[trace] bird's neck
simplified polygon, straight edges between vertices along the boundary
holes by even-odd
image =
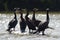
[[[32,20],[35,20],[35,12],[33,12],[33,15]]]
[[[49,22],[49,13],[48,15],[49,11],[47,11],[46,17],[46,21]]]

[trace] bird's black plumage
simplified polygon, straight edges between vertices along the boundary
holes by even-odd
[[[25,32],[26,26],[26,22],[24,18],[23,17],[23,13],[21,11],[20,14],[21,15],[20,18],[21,19],[20,24],[20,29],[22,33]]]
[[[16,13],[14,11],[14,18],[9,22],[7,31],[10,32],[11,32],[11,28],[14,28],[14,31],[18,21],[17,20]]]
[[[46,29],[50,27],[48,27],[49,21],[49,19],[48,10],[46,14],[47,18],[46,16],[46,21],[43,23],[39,25],[38,26],[38,30],[37,28],[36,32],[32,33],[34,34],[38,32],[40,33],[42,30],[42,35],[44,35],[45,28]]]
[[[35,15],[35,10],[33,10],[33,12],[32,21],[35,26],[35,27],[39,27],[38,26],[41,21],[40,20],[36,20]]]
[[[29,32],[31,31],[29,30],[36,30],[35,26],[32,21],[28,16],[29,15],[29,11],[27,11],[27,13],[25,17],[26,21],[27,26],[28,24]]]

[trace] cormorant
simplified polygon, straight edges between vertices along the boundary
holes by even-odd
[[[29,10],[27,10],[27,13],[25,17],[26,21],[26,25],[27,24],[29,29],[29,33],[31,33],[31,29],[33,33],[33,30],[36,30],[36,28],[32,21],[28,16],[29,14]]]
[[[36,20],[35,15],[35,13],[36,9],[33,9],[33,14],[32,21],[35,26],[35,27],[39,27],[38,26],[41,21],[40,20]]]
[[[14,11],[14,18],[9,22],[7,31],[10,33],[13,31],[10,29],[14,28],[14,31],[18,21],[17,20],[16,13],[15,12],[16,8]]]
[[[26,22],[24,18],[23,19],[23,14],[21,9],[20,12],[20,16],[21,14],[20,19],[21,19],[20,24],[20,29],[22,33],[25,32],[26,26]]]

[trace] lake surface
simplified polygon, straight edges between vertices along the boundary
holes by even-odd
[[[14,15],[12,14],[0,14],[0,40],[60,40],[60,14],[49,14],[50,20],[49,26],[53,28],[54,28],[54,30],[48,29],[46,29],[45,34],[47,35],[43,36],[42,37],[41,32],[39,35],[35,34],[34,35],[32,34],[27,33],[29,32],[28,28],[26,28],[26,33],[28,34],[21,34],[23,33],[19,34],[9,34],[6,30],[8,27],[9,20],[10,21],[13,19]],[[36,14],[36,19],[39,20],[43,21],[43,23],[46,19],[46,14]],[[19,20],[20,22],[20,16],[21,15],[17,14],[18,23],[15,30],[19,33],[20,31]],[[30,20],[32,18],[32,14],[30,14],[29,16]],[[24,15],[25,17],[25,14]]]

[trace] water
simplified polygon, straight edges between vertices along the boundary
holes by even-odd
[[[49,14],[50,20],[49,26],[53,28],[54,28],[54,30],[48,29],[45,31],[45,34],[47,35],[43,36],[42,37],[41,33],[38,35],[36,34],[32,35],[34,34],[29,34],[28,32],[28,28],[26,28],[26,33],[28,34],[22,34],[24,33],[19,34],[8,34],[10,33],[6,32],[7,27],[8,29],[8,25],[9,21],[13,19],[14,15],[12,14],[0,14],[0,40],[60,40],[60,14]],[[46,15],[44,14],[36,14],[36,19],[40,20],[44,22],[46,19]],[[20,29],[19,22],[20,18],[18,17],[21,15],[17,14],[18,23],[16,27],[16,29],[17,33],[20,33]],[[32,14],[30,14],[29,16],[30,20],[32,18]],[[25,17],[25,14],[24,15]]]

